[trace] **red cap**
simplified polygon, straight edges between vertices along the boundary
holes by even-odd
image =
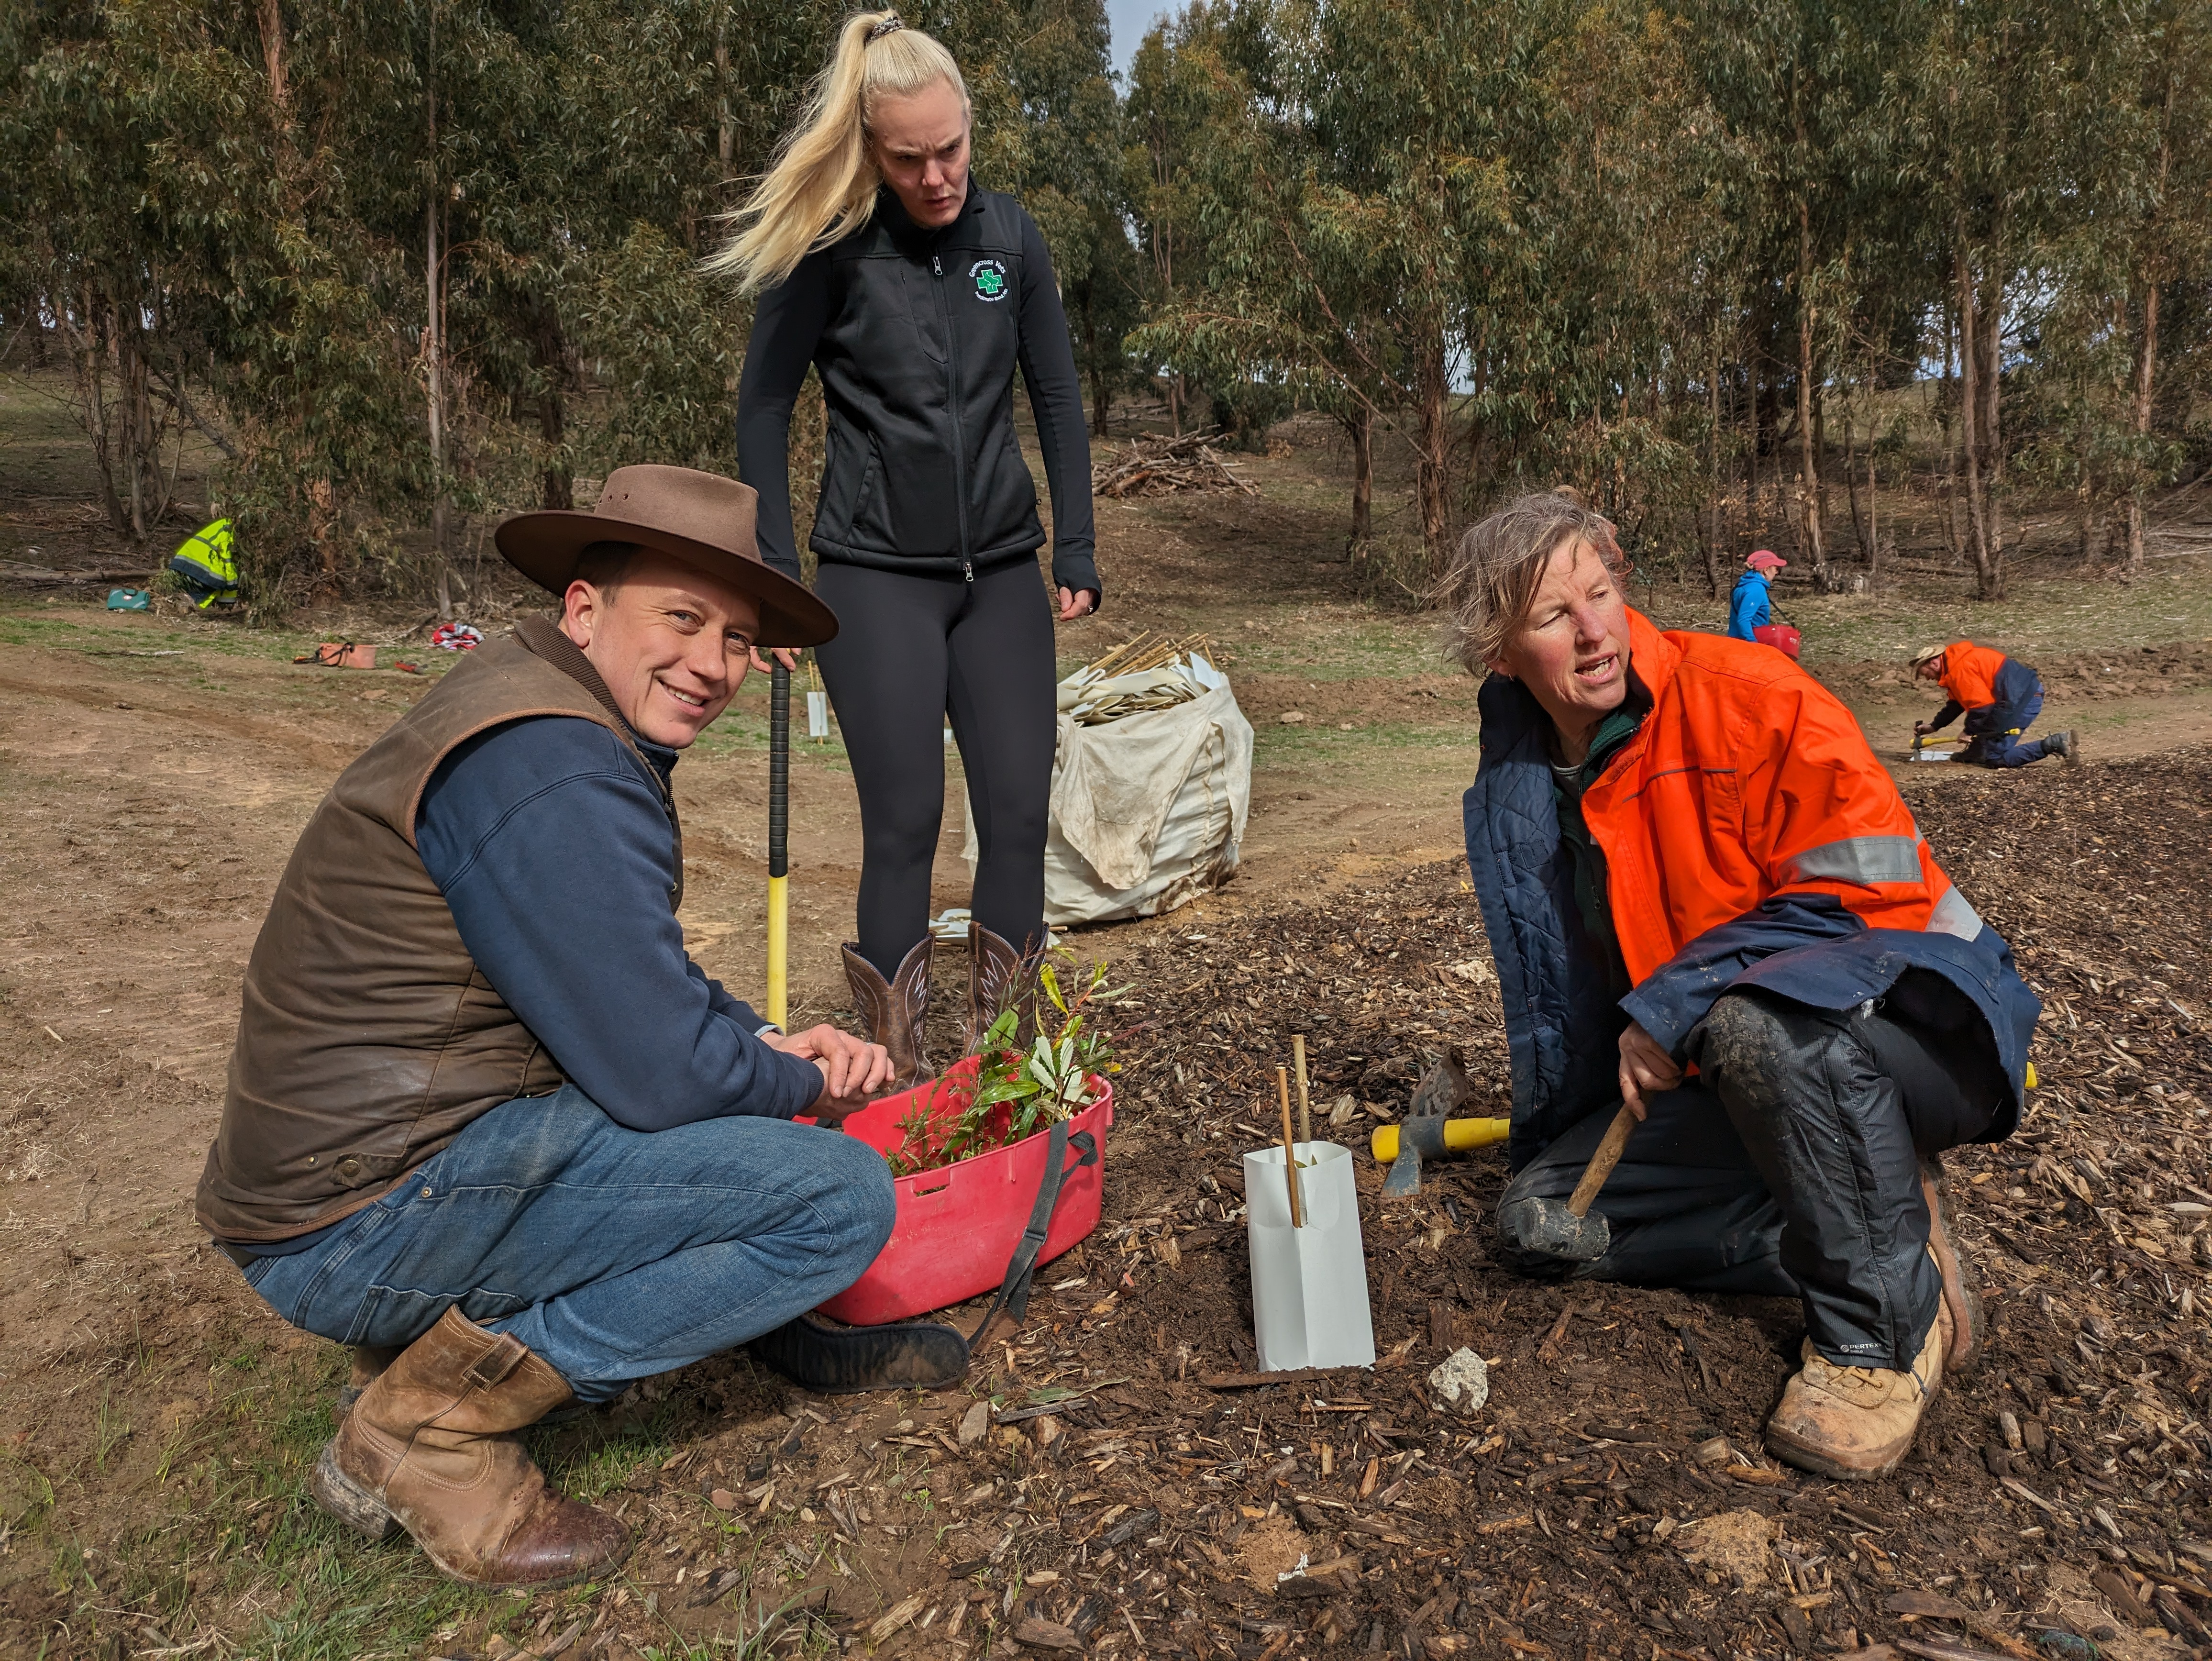
[[[1746,565],[1752,569],[1778,569],[1785,568],[1789,562],[1781,558],[1771,550],[1760,549],[1754,551],[1747,557]]]

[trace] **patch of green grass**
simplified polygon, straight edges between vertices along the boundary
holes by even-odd
[[[337,1350],[274,1357],[251,1345],[219,1359],[210,1371],[216,1404],[163,1451],[154,1483],[134,1500],[146,1522],[94,1557],[71,1532],[49,1527],[52,1505],[17,1523],[18,1535],[50,1531],[56,1585],[76,1603],[69,1621],[79,1641],[120,1634],[135,1646],[144,1640],[141,1617],[150,1616],[179,1644],[220,1630],[240,1652],[274,1661],[317,1661],[419,1655],[435,1629],[479,1615],[492,1600],[443,1579],[404,1539],[372,1545],[315,1507],[306,1487],[314,1458],[332,1432],[331,1402],[345,1360]],[[103,1406],[99,1421],[103,1441],[119,1421]]]
[[[0,598],[0,644],[102,653],[124,653],[172,650],[288,663],[320,636],[293,631],[252,629],[240,622],[170,618],[146,613],[110,613],[82,605],[48,605],[38,599],[10,595]]]
[[[2208,561],[2193,557],[2164,561],[2137,584],[2060,577],[2014,578],[2005,599],[1986,603],[1972,598],[1963,575],[1954,581],[1914,576],[1907,588],[1888,587],[1874,595],[1820,595],[1786,586],[1776,595],[1776,610],[1803,630],[1807,660],[1902,660],[1917,647],[1964,637],[1995,644],[2033,664],[2039,651],[2056,655],[2086,651],[2114,651],[2212,637],[2212,587],[2203,581]],[[1723,631],[1726,625],[1726,599],[1711,599],[1698,587],[1632,589],[1632,600],[1666,626]]]
[[[1272,722],[1255,727],[1255,757],[1273,765],[1306,762],[1334,762],[1375,752],[1426,751],[1439,754],[1466,751],[1471,765],[1476,739],[1472,721],[1464,725],[1396,722],[1362,723],[1348,732],[1324,723],[1291,727]]]

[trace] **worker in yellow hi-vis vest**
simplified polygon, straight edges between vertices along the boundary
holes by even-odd
[[[222,517],[202,527],[179,546],[167,563],[167,570],[177,575],[199,610],[235,605],[240,598],[232,521]]]

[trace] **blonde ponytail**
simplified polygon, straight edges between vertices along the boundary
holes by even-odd
[[[931,36],[905,26],[893,11],[854,13],[842,27],[835,53],[814,84],[805,113],[745,204],[729,217],[740,228],[705,265],[710,273],[735,275],[747,293],[770,287],[786,278],[811,249],[835,241],[866,223],[872,214],[880,179],[866,143],[867,118],[878,97],[910,94],[945,80],[969,103],[964,82],[951,53]]]

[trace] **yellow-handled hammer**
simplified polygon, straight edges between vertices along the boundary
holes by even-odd
[[[1511,1121],[1497,1116],[1446,1120],[1442,1128],[1443,1151],[1455,1153],[1472,1151],[1508,1140]],[[1390,1164],[1397,1159],[1401,1143],[1399,1125],[1387,1124],[1376,1127],[1370,1140],[1371,1154],[1379,1164]]]

